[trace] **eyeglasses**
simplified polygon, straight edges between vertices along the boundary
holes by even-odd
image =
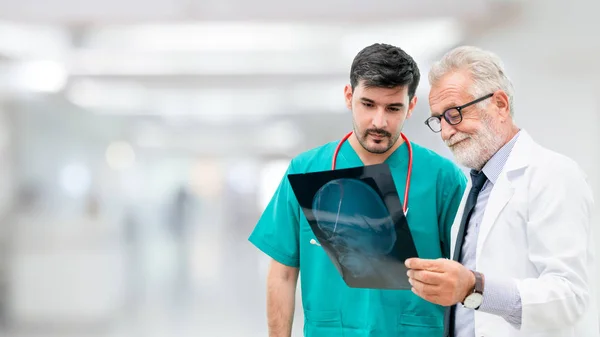
[[[492,93],[485,96],[479,98],[460,106],[450,108],[446,110],[443,114],[429,117],[425,122],[425,123],[433,132],[437,133],[441,131],[441,122],[442,116],[449,125],[456,125],[460,123],[463,118],[461,110],[467,107],[480,102],[493,96],[494,94]]]

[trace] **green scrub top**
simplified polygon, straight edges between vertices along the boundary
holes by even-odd
[[[300,268],[300,282],[305,321],[304,328],[304,337],[355,337],[442,336],[445,307],[433,304],[418,297],[409,290],[387,290],[351,288],[346,285],[324,250],[314,243],[316,239],[298,203],[287,178],[288,174],[330,170],[334,151],[339,141],[335,141],[305,152],[292,159],[287,171],[271,200],[250,236],[249,241],[266,254],[284,265]],[[450,230],[467,182],[466,176],[454,163],[432,151],[411,142],[413,154],[413,165],[410,188],[407,219],[420,257],[430,259],[450,256]],[[391,170],[400,198],[404,198],[408,159],[407,146],[404,142],[386,161]],[[349,142],[345,142],[340,149],[336,165],[337,169],[364,166]]]

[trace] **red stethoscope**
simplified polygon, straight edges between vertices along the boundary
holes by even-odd
[[[406,136],[401,132],[401,136],[407,145],[408,155],[409,160],[408,161],[408,166],[405,189],[403,207],[404,214],[406,215],[408,211],[408,197],[411,177],[412,169],[412,163],[413,157],[412,152],[412,148],[410,143]],[[332,166],[332,170],[335,170],[337,158],[340,149],[344,142],[352,135],[353,131],[351,131],[343,137],[337,146],[333,155]]]

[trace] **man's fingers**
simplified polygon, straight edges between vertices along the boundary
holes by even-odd
[[[441,284],[442,279],[441,277],[442,273],[433,272],[426,270],[408,270],[407,274],[411,280],[412,279],[428,285],[437,285]]]
[[[444,272],[445,268],[444,267],[445,259],[439,259],[433,260],[429,259],[411,258],[405,261],[406,267],[410,269],[422,270],[426,270],[434,272]]]
[[[412,291],[420,297],[424,299],[429,300],[432,296],[436,296],[438,292],[438,288],[435,286],[426,284],[422,282],[415,279],[409,279],[409,283],[410,282],[412,287]]]
[[[423,297],[425,296],[424,292],[426,285],[423,283],[417,280],[411,278],[410,280],[409,278],[409,283],[410,283],[413,289],[413,293],[414,291],[418,296]]]
[[[448,278],[450,274],[446,273],[433,272],[426,270],[416,270],[412,269],[408,271],[409,281],[412,287],[411,291],[421,298],[429,302],[441,305],[448,306],[457,302],[453,297],[452,284]]]
[[[449,306],[443,302],[438,295],[434,293],[428,294],[426,292],[420,291],[413,287],[411,290],[414,294],[427,301],[436,304],[440,305]]]

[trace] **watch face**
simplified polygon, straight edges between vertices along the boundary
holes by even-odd
[[[466,297],[466,298],[464,302],[464,306],[468,308],[474,309],[477,308],[481,305],[483,297],[481,294],[477,293],[473,293]]]

